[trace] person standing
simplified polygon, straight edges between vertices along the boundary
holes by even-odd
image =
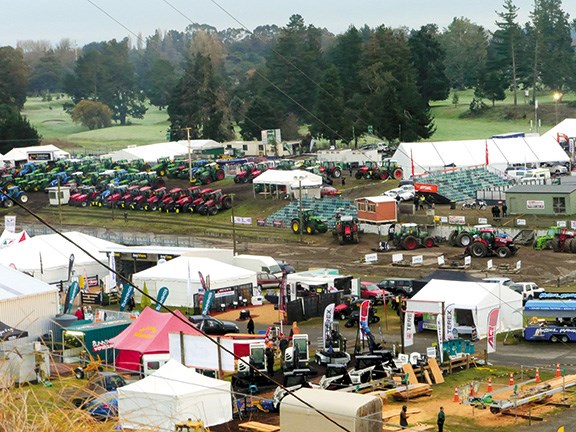
[[[507,209],[508,211],[506,203],[505,201],[502,206],[502,217],[507,217],[508,212],[507,213]]]
[[[439,410],[437,418],[438,432],[443,432],[443,428],[445,420],[445,415],[442,405]]]
[[[249,334],[255,334],[255,325],[254,321],[252,317],[251,316],[247,324],[247,330]]]
[[[402,409],[400,415],[400,426],[404,429],[408,427],[408,423],[407,420],[408,416],[407,411],[407,406],[403,404]]]

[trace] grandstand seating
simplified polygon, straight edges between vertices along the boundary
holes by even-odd
[[[323,220],[327,223],[329,229],[333,228],[336,222],[335,214],[340,214],[343,216],[349,216],[357,218],[357,209],[355,203],[350,200],[346,200],[339,197],[323,197],[322,199],[302,198],[302,209],[311,209]],[[267,224],[271,225],[275,221],[282,221],[287,228],[291,224],[291,220],[299,217],[299,201],[295,200],[267,218]]]
[[[459,201],[474,200],[476,197],[476,192],[479,190],[489,189],[493,187],[504,186],[509,185],[509,180],[489,171],[484,166],[479,168],[465,169],[443,172],[435,172],[419,179],[418,182],[430,183],[438,185],[438,193],[452,200]]]

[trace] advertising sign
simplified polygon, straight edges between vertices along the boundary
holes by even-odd
[[[545,202],[542,200],[527,200],[526,203],[526,209],[530,209],[528,210],[535,209],[545,209]]]
[[[412,346],[414,343],[414,312],[409,311],[405,313],[404,330],[404,347]]]
[[[5,216],[5,230],[11,233],[15,233],[16,227],[16,216]]]
[[[466,223],[465,216],[460,216],[450,215],[449,214],[448,219],[449,224],[460,225],[465,225]]]
[[[328,349],[332,346],[332,326],[334,318],[334,314],[335,304],[331,303],[326,307],[324,311],[323,326],[324,331],[323,332],[323,346],[325,350]]]
[[[487,341],[487,352],[490,353],[496,352],[496,332],[498,321],[499,312],[499,308],[495,308],[490,311],[488,318]]]

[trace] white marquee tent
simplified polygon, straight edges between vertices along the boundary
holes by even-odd
[[[50,145],[35,146],[27,147],[18,147],[12,149],[2,157],[2,160],[12,163],[22,162],[28,160],[28,152],[40,153],[45,152],[53,152],[56,159],[70,158],[70,153],[63,150],[55,146],[50,144]]]
[[[93,259],[79,248],[57,234],[41,235],[32,237],[25,241],[14,244],[7,248],[0,249],[0,265],[14,267],[18,270],[29,274],[38,279],[48,283],[55,283],[68,280],[69,255],[74,254],[74,263],[73,270],[76,275],[86,275],[91,276],[98,275],[102,280],[108,273],[100,263],[108,264],[107,255],[99,251],[114,248],[114,243],[78,232],[63,233],[68,238],[85,249],[98,259]]]
[[[487,160],[489,166],[499,170],[504,171],[508,165],[530,163],[557,162],[568,162],[569,158],[553,136],[535,136],[533,137],[495,138],[479,140],[401,143],[393,157],[403,169],[405,178],[412,176],[412,165],[414,169],[414,175],[418,175],[433,171],[441,170],[448,166],[469,167],[485,165]]]
[[[166,286],[169,290],[169,294],[163,305],[170,306],[193,306],[193,295],[197,294],[202,287],[199,274],[200,271],[205,279],[209,279],[210,289],[215,290],[237,287],[242,285],[256,287],[257,285],[256,272],[227,264],[210,258],[181,256],[134,274],[132,279],[135,284],[142,288],[145,282],[150,295],[156,297],[160,288]],[[140,303],[141,293],[135,292],[135,301]]]
[[[458,310],[471,312],[478,337],[483,338],[487,336],[487,327],[488,315],[493,308],[500,308],[499,321],[497,327],[497,332],[515,330],[523,328],[522,295],[499,283],[484,283],[433,279],[411,298],[407,302],[407,311],[420,312],[435,314],[442,313],[442,304],[445,310],[453,307],[458,318]]]
[[[203,421],[205,426],[212,426],[228,422],[232,419],[231,383],[202,375],[172,359],[171,359],[153,374],[141,380],[123,387],[118,388],[118,399],[119,421],[123,428],[138,429],[143,428],[169,432],[173,431],[176,424],[190,419]]]
[[[568,139],[572,138],[576,138],[576,119],[565,119],[551,129],[544,133],[542,136],[551,137],[556,140],[560,137],[561,138],[567,137]]]
[[[0,320],[6,324],[27,331],[30,339],[34,340],[47,332],[50,328],[50,320],[59,312],[58,287],[50,285],[11,268],[0,265]]]
[[[223,147],[223,145],[213,140],[190,140],[190,148],[187,140],[182,141],[160,143],[138,146],[131,146],[106,155],[114,161],[142,159],[146,162],[151,163],[155,163],[159,158],[166,157],[171,159],[177,156],[186,156],[190,152],[206,150]]]
[[[320,198],[320,189],[322,185],[322,177],[310,172],[302,170],[267,170],[256,178],[253,182],[255,192],[255,185],[260,184],[268,188],[272,185],[284,187],[286,194],[292,195],[297,192],[300,186],[302,187],[302,193],[303,197],[309,197]]]

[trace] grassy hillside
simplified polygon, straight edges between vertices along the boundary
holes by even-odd
[[[64,99],[44,101],[39,98],[28,98],[23,112],[43,137],[45,143],[52,143],[77,153],[105,153],[128,146],[164,142],[168,125],[166,110],[161,111],[156,107],[150,105],[144,119],[131,119],[131,124],[127,126],[113,126],[109,128],[90,131],[81,125],[72,122],[69,115],[63,110]],[[436,128],[436,133],[429,140],[436,141],[471,139],[481,139],[497,134],[513,132],[536,132],[534,108],[525,97],[523,93],[519,94],[518,105],[514,107],[511,93],[504,101],[497,101],[494,107],[487,101],[489,108],[479,115],[472,116],[469,112],[469,105],[473,97],[473,90],[457,92],[458,104],[452,104],[453,92],[447,100],[433,103],[431,110]],[[539,105],[538,116],[541,122],[540,133],[544,132],[556,124],[556,112],[559,120],[576,117],[576,94],[565,94],[557,107],[551,93],[544,93],[538,96]],[[379,141],[378,137],[361,137],[360,144]],[[328,145],[320,140],[319,145]]]

